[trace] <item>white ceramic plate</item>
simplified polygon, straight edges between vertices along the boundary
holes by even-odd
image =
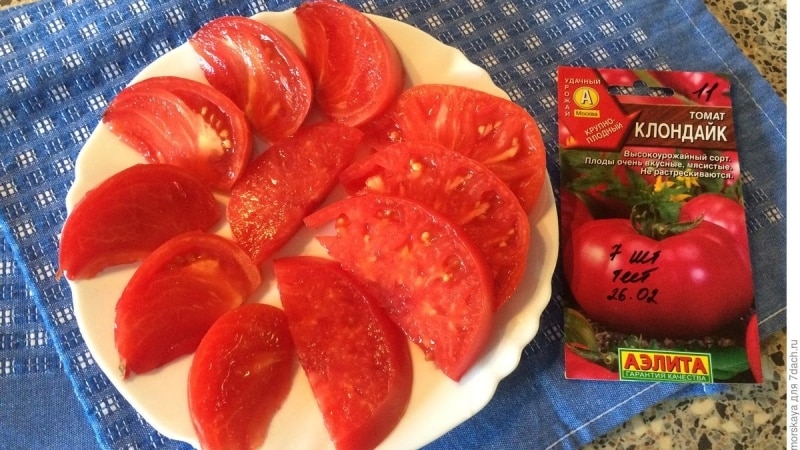
[[[531,214],[531,249],[526,276],[516,295],[506,303],[497,316],[491,340],[485,353],[459,383],[451,381],[424,358],[416,346],[411,345],[414,368],[414,383],[409,407],[401,422],[381,445],[381,449],[415,449],[433,441],[472,416],[485,406],[494,394],[498,383],[518,365],[523,347],[531,341],[538,330],[540,317],[551,296],[551,279],[556,262],[558,243],[556,209],[549,180],[537,205]],[[113,337],[115,303],[136,265],[128,265],[107,270],[95,279],[70,283],[79,327],[96,362],[119,391],[153,427],[166,436],[199,446],[188,412],[186,385],[191,356],[184,357],[152,373],[123,380],[118,368],[119,363]],[[508,98],[506,94],[494,85],[486,72],[469,62],[463,54],[413,27],[387,18],[371,16],[396,45],[403,59],[411,84],[442,83],[464,85]],[[299,369],[288,398],[272,422],[264,448],[285,449],[320,449],[333,448],[303,371]],[[86,191],[121,169],[143,161],[137,153],[125,147],[100,123],[78,156],[75,182],[66,197],[69,211]],[[136,80],[157,75],[174,75],[204,80],[190,47],[185,44],[159,58],[139,74]],[[302,48],[293,12],[260,13],[255,19],[274,25]],[[324,250],[306,233],[300,233],[280,254],[324,254]],[[280,305],[272,278],[267,274],[267,282],[258,294],[258,301]],[[215,231],[221,234],[231,236],[226,224]]]

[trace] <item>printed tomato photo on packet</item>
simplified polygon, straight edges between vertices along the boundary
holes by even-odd
[[[760,383],[761,369],[751,354],[755,299],[729,81],[724,75],[711,73],[563,67],[558,68],[561,231],[561,256],[569,297],[565,312],[565,357],[567,378],[698,383]]]
[[[494,83],[488,73],[456,49],[405,23],[360,11],[334,0],[309,0],[290,10],[211,19],[178,47],[155,60],[110,99],[107,110],[75,160],[76,179],[67,196],[68,215],[59,251],[59,274],[70,284],[77,323],[95,362],[127,402],[163,436],[203,449],[402,449],[423,447],[472,417],[490,401],[501,380],[516,368],[524,349],[538,333],[540,317],[550,299],[559,246],[557,211],[539,122]]]

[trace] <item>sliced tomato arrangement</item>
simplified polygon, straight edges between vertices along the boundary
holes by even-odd
[[[402,142],[392,145],[347,168],[341,175],[340,179],[346,190],[352,194],[368,192],[401,196],[419,201],[447,217],[462,227],[485,258],[493,275],[495,294],[495,309],[499,308],[516,291],[526,267],[530,240],[530,226],[527,215],[507,185],[485,166],[461,154],[434,143],[421,143]]]
[[[248,450],[259,447],[265,440],[272,419],[287,397],[292,383],[295,356],[293,343],[285,314],[281,309],[267,304],[246,303],[224,314],[212,325],[199,344],[190,367],[188,382],[189,407],[193,425],[203,450]]]
[[[301,365],[307,376],[329,433],[338,450],[375,448],[396,426],[406,409],[410,399],[413,374],[408,344],[400,329],[391,321],[372,296],[368,294],[360,284],[335,261],[309,256],[295,256],[275,260],[274,266],[281,301],[286,313]]]
[[[206,231],[219,221],[222,211],[221,206],[217,203],[211,190],[190,173],[179,167],[161,164],[139,164],[116,173],[88,192],[76,205],[63,226],[59,251],[59,273],[71,280],[92,278],[103,270],[111,266],[139,261],[167,240],[181,233],[194,230]]]
[[[199,232],[187,232],[167,241],[144,259],[125,287],[116,306],[114,337],[121,360],[123,375],[127,378],[131,373],[142,374],[157,368],[183,355],[193,352],[211,325],[224,313],[242,304],[262,281],[257,267],[241,248],[231,241],[215,234]]]
[[[235,240],[245,249],[256,262],[262,262],[287,242],[303,224],[303,218],[319,205],[335,186],[339,172],[352,161],[360,142],[362,133],[357,129],[330,122],[323,122],[302,129],[295,135],[273,144],[250,165],[240,181],[233,188],[228,206],[228,217]]]
[[[461,153],[486,165],[508,184],[526,211],[531,211],[541,192],[546,174],[545,148],[537,123],[526,110],[509,100],[469,88],[452,85],[432,84],[415,85],[404,91],[386,114],[365,126],[372,140],[385,143],[407,141],[417,142],[421,141],[434,142]]]
[[[479,251],[460,227],[421,204],[404,198],[370,194],[366,194],[341,200],[319,210],[306,218],[306,224],[313,229],[333,221],[336,235],[321,235],[316,237],[331,256],[362,280],[389,315],[446,375],[457,382],[480,355],[486,343],[493,318],[494,301],[493,284],[490,272]]]
[[[299,129],[311,109],[313,98],[313,82],[302,55],[292,41],[275,28],[251,18],[235,16],[225,16],[213,20],[202,27],[189,38],[189,43],[198,55],[202,70],[210,84],[232,99],[245,113],[257,133],[266,140],[273,141],[289,136]]]
[[[123,378],[150,372],[194,351],[188,379],[189,411],[202,449],[252,449],[264,444],[274,416],[290,393],[297,355],[337,450],[375,448],[396,428],[410,401],[413,373],[409,340],[446,376],[458,383],[485,351],[497,309],[516,292],[526,267],[531,238],[528,216],[539,196],[546,177],[544,146],[535,119],[511,101],[468,88],[451,85],[421,85],[405,90],[406,72],[395,46],[369,16],[335,0],[306,0],[294,11],[306,55],[276,28],[251,18],[228,16],[210,21],[188,39],[208,83],[172,76],[150,77],[124,88],[111,103],[102,120],[115,135],[150,162],[114,175],[80,202],[64,224],[58,271],[70,279],[89,278],[110,265],[141,261],[116,302],[113,334]],[[334,234],[316,236],[331,258],[276,255],[303,226],[318,230],[332,222]],[[283,308],[247,302],[262,282],[261,264],[270,259]],[[210,231],[222,214],[214,193],[226,194],[231,240]],[[350,196],[319,209],[340,181]],[[381,141],[374,154],[356,162],[368,145],[365,136]],[[253,158],[256,143],[264,149]]]
[[[302,3],[295,11],[305,49],[305,56],[314,79],[316,103],[330,119],[352,126],[357,126],[376,117],[387,109],[404,88],[405,76],[402,62],[394,45],[366,15],[351,7],[333,0],[312,0]]]
[[[162,76],[143,80],[124,88],[110,103],[102,119],[110,131],[152,163],[167,163],[184,167],[215,189],[228,191],[252,156],[252,141],[250,129],[244,114],[229,98],[210,86],[194,80],[172,76]]]

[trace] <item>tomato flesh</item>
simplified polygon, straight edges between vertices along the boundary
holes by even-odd
[[[546,173],[546,161],[544,144],[536,121],[520,106],[508,100],[469,88],[452,85],[423,84],[414,86],[404,91],[384,116],[364,126],[370,135],[370,139],[382,143],[407,141],[414,142],[434,142],[462,153],[486,165],[509,185],[526,211],[531,211],[537,200],[543,186]]]
[[[419,203],[399,197],[365,194],[338,201],[306,217],[306,224],[313,229],[335,221],[335,235],[316,236],[331,256],[362,280],[388,314],[446,375],[457,382],[476,360],[485,346],[493,318],[494,302],[493,284],[490,272],[479,251],[460,228],[447,219]]]
[[[295,10],[304,45],[307,62],[314,79],[316,100],[323,112],[331,119],[352,126],[357,126],[376,117],[385,111],[401,92],[405,81],[403,64],[394,45],[369,18],[358,10],[333,0],[311,0],[303,3]]]
[[[294,347],[284,311],[268,304],[246,303],[224,314],[212,325],[198,346],[191,364],[188,381],[189,407],[193,425],[203,450],[247,450],[258,448],[266,438],[270,422],[288,395],[293,377]]]
[[[334,123],[319,123],[302,129],[295,135],[273,144],[250,165],[240,181],[233,187],[228,207],[228,217],[235,240],[245,249],[256,262],[262,262],[287,242],[303,224],[303,218],[319,205],[335,186],[339,172],[351,162],[358,148],[362,133],[357,129]]]
[[[246,114],[256,133],[267,140],[272,141],[286,137],[297,131],[310,111],[313,99],[313,83],[303,58],[291,40],[272,26],[247,17],[225,16],[210,21],[191,36],[188,42],[197,54],[203,71],[208,82],[233,100]]]
[[[499,308],[516,290],[525,270],[530,243],[530,225],[526,214],[513,193],[500,179],[485,166],[459,153],[447,149],[437,144],[401,142],[390,146],[349,167],[339,176],[346,190],[351,193],[367,192],[400,196],[418,201],[447,217],[462,227],[485,258],[493,275],[495,295],[495,309]]]
[[[200,232],[188,232],[169,240],[144,259],[125,287],[116,306],[115,325],[115,341],[120,357],[124,376],[149,372],[183,355],[194,351],[205,333],[222,314],[240,305],[262,281],[257,267],[235,243],[218,235]]]
[[[78,202],[65,221],[60,242],[59,255],[59,273],[71,280],[92,278],[105,269],[111,266],[139,261],[167,240],[181,233],[194,230],[206,231],[219,220],[222,211],[209,188],[185,170],[175,166],[159,164],[139,164],[118,172],[91,190]]]
[[[389,319],[374,299],[336,261],[308,256],[296,256],[275,260],[274,267],[281,299],[297,349],[300,362],[308,378],[329,433],[338,450],[374,448],[393,430],[405,411],[410,398],[412,381],[412,368],[408,344],[400,329]]]
[[[111,102],[102,119],[110,131],[152,163],[167,163],[184,167],[215,189],[228,191],[249,161],[252,154],[252,140],[249,126],[243,112],[227,97],[212,87],[194,80],[173,76],[161,76],[140,81],[125,88]]]

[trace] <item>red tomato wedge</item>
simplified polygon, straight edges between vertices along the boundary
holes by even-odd
[[[260,263],[270,256],[287,242],[303,224],[303,218],[317,207],[331,191],[336,184],[338,175],[352,160],[359,146],[362,134],[359,130],[339,124],[324,122],[305,127],[295,135],[273,144],[250,165],[240,181],[233,188],[228,206],[228,217],[235,240],[241,245],[256,262]]]
[[[92,278],[105,269],[111,266],[139,261],[167,240],[179,234],[194,230],[206,231],[221,218],[222,210],[210,189],[187,171],[179,167],[162,164],[139,164],[118,172],[88,192],[77,204],[66,220],[62,230],[59,252],[59,273],[71,280]]]
[[[339,177],[346,190],[351,194],[368,192],[406,197],[424,204],[461,226],[479,249],[486,260],[493,275],[495,295],[495,309],[499,308],[517,289],[525,269],[530,243],[530,226],[527,215],[507,185],[485,166],[463,155],[434,143],[421,143],[401,142],[390,146],[350,166]]]
[[[395,46],[368,16],[345,4],[332,0],[309,0],[298,6],[295,12],[301,33],[308,65],[314,79],[316,100],[322,111],[331,119],[351,126],[357,126],[374,118],[384,112],[402,91],[405,81],[404,67]]]
[[[395,428],[406,409],[410,399],[413,374],[408,344],[402,333],[361,285],[335,261],[311,256],[296,256],[275,260],[274,265],[281,301],[285,310],[300,362],[308,378],[329,433],[338,450],[373,449]]]
[[[200,232],[188,232],[169,240],[144,259],[125,287],[116,306],[115,327],[115,343],[121,359],[121,365],[125,378],[132,373],[141,374],[155,369],[185,354],[193,352],[206,332],[221,315],[243,303],[261,282],[260,270],[235,243],[218,235]]]
[[[271,142],[293,134],[301,125],[310,111],[313,100],[313,83],[302,55],[290,39],[273,27],[251,18],[235,16],[226,16],[209,21],[189,38],[188,42],[198,55],[201,67],[209,83],[231,98],[246,114],[257,134]]]
[[[109,129],[126,144],[144,156],[147,161],[153,163],[167,163],[184,167],[215,189],[228,191],[251,158],[252,152],[252,140],[249,126],[243,112],[227,97],[212,87],[197,81],[173,76],[163,76],[143,80],[125,88],[112,100],[102,119]]]
[[[382,143],[406,141],[416,142],[423,141],[435,142],[472,158],[487,166],[509,185],[526,211],[530,212],[538,199],[546,174],[546,163],[545,148],[537,123],[526,110],[511,101],[469,88],[451,85],[431,84],[421,84],[405,90],[385,115],[364,126],[372,139]]]
[[[335,235],[323,235],[316,237],[331,256],[362,280],[388,314],[447,376],[458,381],[477,359],[485,346],[493,319],[494,298],[491,274],[479,251],[460,227],[422,204],[399,197],[366,194],[341,200],[323,208],[306,218],[306,224],[313,229],[333,221],[335,225]]]
[[[286,317],[282,310],[268,304],[246,303],[224,314],[213,324],[198,346],[190,367],[188,382],[189,410],[202,450],[248,450],[257,448],[263,444],[273,417],[288,396],[293,378],[294,348]]]

